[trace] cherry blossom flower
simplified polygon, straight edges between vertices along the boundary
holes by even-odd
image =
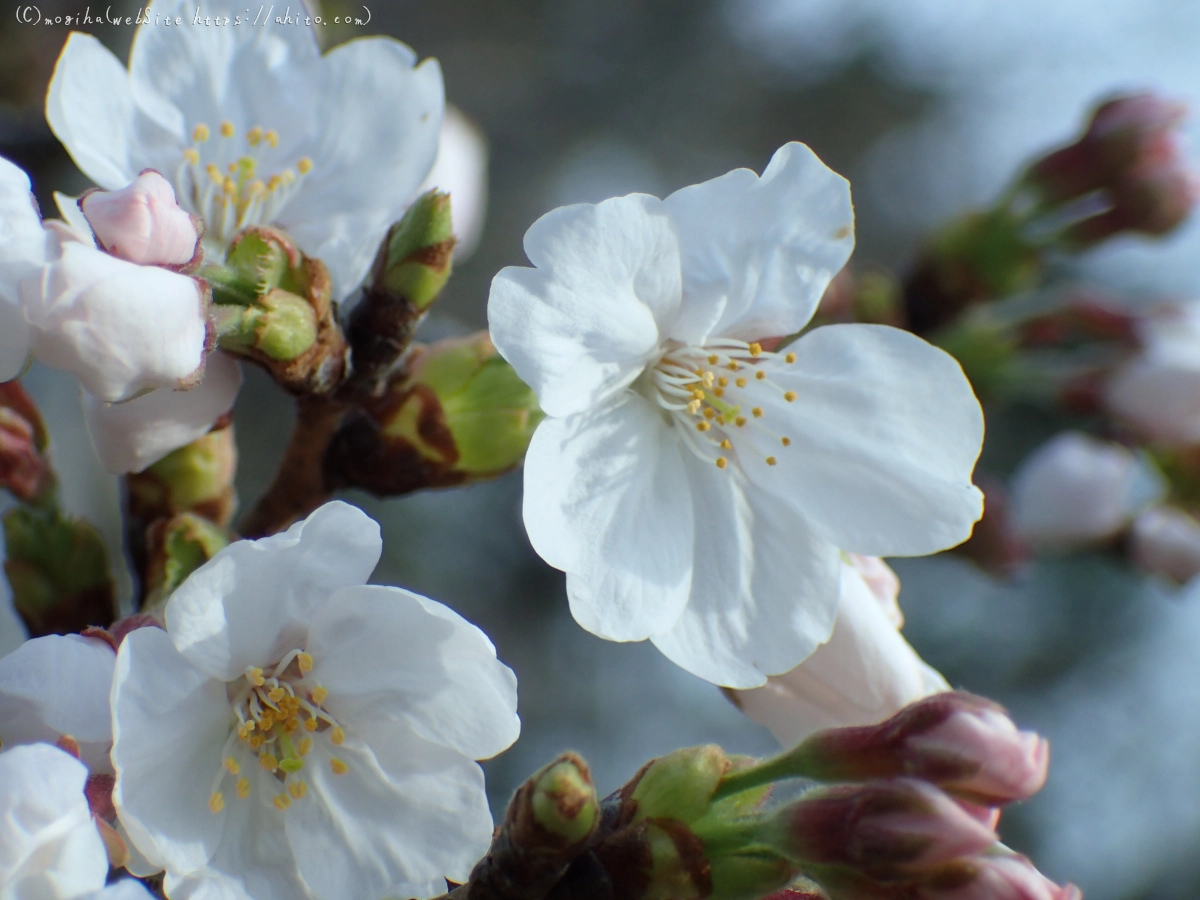
[[[837,616],[830,639],[792,671],[768,678],[765,685],[750,690],[730,692],[731,698],[751,719],[768,728],[784,747],[794,746],[813,733],[826,729],[877,724],[887,719],[911,703],[933,693],[950,690],[950,684],[922,659],[897,630],[902,622],[896,602],[897,580],[894,590],[874,593],[858,565],[842,564]],[[880,559],[868,558],[861,564],[878,584],[883,581],[881,568],[892,572]]]
[[[525,252],[536,268],[507,267],[493,281],[488,313],[495,345],[538,396],[546,415],[526,457],[524,519],[532,544],[545,561],[566,572],[571,611],[583,627],[608,640],[651,640],[674,662],[705,679],[731,687],[752,687],[793,668],[829,637],[837,607],[840,549],[870,555],[921,555],[964,541],[981,512],[982,497],[969,479],[982,442],[982,412],[958,364],[945,353],[899,329],[863,324],[821,326],[774,353],[760,341],[804,329],[832,276],[843,266],[853,247],[853,220],[848,185],[801,143],[779,149],[761,178],[745,168],[658,200],[642,194],[557,209],[538,220],[525,235]]]
[[[110,864],[85,797],[84,786],[88,773],[84,765],[66,753],[47,744],[36,743],[0,752],[0,895],[7,897],[28,897],[73,900],[103,889]]]
[[[1011,494],[1013,528],[1022,540],[1040,549],[1064,551],[1107,540],[1129,525],[1137,515],[1162,497],[1166,489],[1161,476],[1141,462],[1131,450],[1120,445],[1099,440],[1077,432],[1063,432],[1040,447],[1023,462],[1013,478]]]
[[[165,609],[166,631],[148,627],[129,634],[118,653],[113,692],[115,805],[132,841],[152,861],[167,869],[166,891],[177,897],[230,888],[249,897],[370,898],[434,894],[445,889],[444,877],[462,882],[488,846],[492,829],[481,769],[473,760],[498,754],[517,737],[515,680],[483,633],[440,604],[401,589],[364,584],[382,552],[378,527],[358,509],[333,501],[278,536],[232,544],[200,568],[172,595]]]
[[[159,0],[155,15],[182,17],[183,25],[167,28],[145,23],[135,34],[127,70],[94,36],[72,32],[58,61],[47,96],[46,115],[51,127],[81,170],[103,189],[125,188],[145,168],[155,169],[173,182],[180,205],[206,221],[205,245],[220,252],[237,231],[251,225],[275,224],[287,230],[306,255],[322,259],[332,275],[335,297],[342,298],[362,280],[385,232],[412,200],[435,159],[443,104],[442,73],[433,59],[417,65],[414,51],[391,38],[369,37],[347,42],[321,56],[312,29],[267,22],[256,27],[216,28],[192,23],[194,8],[182,0]],[[244,6],[230,0],[206,3],[204,15],[244,15]]]

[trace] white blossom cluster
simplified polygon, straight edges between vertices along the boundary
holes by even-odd
[[[524,523],[536,552],[565,574],[571,612],[582,627],[609,641],[651,640],[672,662],[718,686],[789,746],[823,727],[876,723],[947,684],[899,635],[898,580],[879,557],[931,554],[966,540],[983,507],[971,477],[983,438],[983,413],[960,367],[949,355],[904,330],[876,325],[809,326],[824,291],[854,249],[850,186],[800,143],[778,150],[761,176],[743,168],[660,199],[640,194],[554,210],[532,224],[524,243],[532,268],[507,267],[494,278],[488,309],[492,340],[546,412],[525,461]],[[427,897],[465,879],[489,847],[493,826],[478,762],[517,740],[516,680],[484,633],[441,604],[399,588],[367,584],[383,550],[378,526],[354,507],[333,500],[278,535],[230,544],[186,578],[157,614],[125,632],[36,637],[0,660],[0,896],[58,900],[143,893],[140,882],[107,882],[110,865],[140,878],[161,873],[170,900]],[[210,289],[197,268],[248,226],[277,226],[330,272],[334,300],[347,300],[364,280],[382,237],[428,183],[460,191],[459,252],[473,244],[484,194],[480,143],[457,113],[445,117],[441,70],[391,38],[356,39],[321,56],[308,28],[139,28],[127,69],[92,36],[72,33],[57,64],[45,107],[51,128],[98,189],[77,199],[57,195],[61,220],[42,220],[23,171],[0,160],[0,380],[18,377],[30,358],[78,376],[96,452],[112,473],[136,472],[204,435],[232,406],[242,378],[233,357],[213,348]],[[155,12],[184,11],[182,0],[159,0]]]

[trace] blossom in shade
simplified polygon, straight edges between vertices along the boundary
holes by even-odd
[[[526,233],[525,250],[534,268],[506,267],[493,281],[488,314],[494,344],[537,394],[545,414],[525,459],[524,521],[533,546],[548,563],[565,571],[572,612],[582,626],[607,640],[652,640],[671,660],[699,676],[730,687],[752,687],[796,666],[830,635],[837,606],[840,550],[880,556],[928,554],[964,541],[981,512],[981,496],[970,478],[982,441],[982,411],[959,365],[945,353],[899,328],[861,324],[821,326],[774,352],[762,340],[799,331],[809,322],[824,290],[852,251],[853,219],[848,185],[802,144],[780,148],[761,177],[743,168],[659,200],[642,194],[562,208],[543,216]]]
[[[340,44],[322,57],[312,29],[268,21],[254,27],[218,28],[193,23],[194,6],[183,0],[158,0],[155,16],[182,18],[180,26],[165,28],[147,22],[135,33],[127,70],[95,37],[74,31],[69,37],[55,68],[46,100],[47,121],[81,170],[103,189],[122,189],[147,168],[160,172],[173,183],[180,206],[206,221],[205,245],[219,257],[233,235],[246,226],[274,224],[286,229],[308,256],[321,259],[331,272],[335,298],[342,298],[361,281],[388,226],[399,219],[429,171],[436,155],[443,103],[442,75],[435,60],[418,64],[413,50],[388,37],[367,37]],[[204,16],[244,16],[245,6],[231,0],[214,0],[204,6]]]
[[[1128,448],[1075,432],[1063,432],[1044,444],[1026,459],[1014,475],[1010,494],[1012,527],[1019,538],[1031,546],[1046,550],[1069,550],[1110,539],[1128,526],[1135,516],[1161,498],[1167,489],[1163,479]]]
[[[908,704],[933,693],[951,689],[941,674],[925,663],[897,629],[903,621],[895,598],[900,586],[891,569],[878,558],[860,558],[842,565],[837,616],[830,639],[797,667],[788,672],[768,678],[764,686],[728,694],[749,718],[767,727],[783,746],[793,746],[817,731],[830,728],[875,724],[891,717]],[[871,582],[882,588],[877,594],[870,589]]]
[[[1163,505],[1145,511],[1134,521],[1130,538],[1130,552],[1135,563],[1144,570],[1180,585],[1190,582],[1200,571],[1200,524],[1192,514],[1179,508]]]
[[[166,631],[145,627],[126,636],[118,654],[113,690],[115,805],[130,838],[148,859],[166,869],[166,891],[175,898],[224,888],[252,898],[287,896],[373,900],[381,896],[426,896],[443,891],[446,878],[462,882],[490,843],[492,823],[477,760],[498,754],[517,737],[515,679],[484,634],[442,605],[398,588],[365,585],[382,552],[378,526],[355,508],[333,501],[278,536],[233,543],[201,567],[172,595],[165,609]]]
[[[88,773],[84,765],[65,752],[47,744],[37,743],[0,751],[0,895],[5,897],[68,900],[84,897],[103,888],[109,868],[108,857],[83,792]]]

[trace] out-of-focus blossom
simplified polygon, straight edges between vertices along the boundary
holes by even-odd
[[[186,445],[206,434],[217,420],[231,410],[242,382],[240,366],[230,355],[216,351],[208,357],[203,382],[188,391],[159,390],[121,404],[107,404],[84,392],[83,397],[84,412],[97,454],[105,469],[116,474],[141,471],[174,450]]]
[[[1163,505],[1145,511],[1133,523],[1130,548],[1133,561],[1144,570],[1182,585],[1192,580],[1200,571],[1200,524],[1193,515],[1181,509]]]
[[[1038,871],[1028,858],[1011,852],[994,851],[956,864],[924,887],[923,892],[914,895],[921,900],[1082,900],[1083,893],[1071,883],[1060,887]]]
[[[154,14],[184,19],[180,27],[141,26],[134,37],[128,70],[94,36],[72,32],[58,61],[45,103],[48,122],[82,171],[106,190],[123,188],[149,167],[173,180],[179,205],[205,219],[205,242],[218,256],[236,232],[249,225],[276,224],[286,229],[308,256],[321,259],[330,270],[336,300],[360,283],[385,232],[416,195],[435,158],[443,105],[442,75],[435,60],[417,65],[414,51],[390,37],[370,37],[345,43],[321,56],[312,29],[267,21],[259,27],[217,29],[192,21],[195,8],[183,0],[159,1]],[[203,8],[204,16],[233,17],[245,12],[235,0],[214,0]]]
[[[842,566],[838,610],[831,638],[795,669],[768,679],[764,686],[749,690],[728,692],[732,700],[752,719],[768,728],[783,746],[793,746],[819,730],[849,726],[872,725],[889,718],[911,703],[932,693],[951,690],[945,679],[920,658],[898,631],[902,618],[895,598],[900,585],[891,569],[879,559],[867,559]]]
[[[47,456],[48,437],[39,411],[19,381],[0,382],[0,486],[23,502],[36,502],[56,481]]]
[[[25,277],[35,271],[44,253],[45,237],[28,178],[20,168],[0,157],[0,382],[15,378],[27,362],[30,351],[29,326],[22,311],[17,285]]]
[[[114,256],[141,265],[182,267],[196,261],[203,224],[178,206],[173,189],[168,181],[155,170],[143,171],[129,186],[113,191],[94,190],[87,193],[80,199],[79,205],[94,235],[102,247]]]
[[[1107,387],[1105,401],[1107,411],[1145,440],[1170,446],[1189,446],[1200,443],[1200,302],[1162,308],[1146,318],[1138,332],[1143,348],[1140,354],[1118,371]]]
[[[481,770],[474,760],[498,754],[517,737],[515,679],[483,633],[440,604],[397,588],[364,585],[382,552],[378,526],[353,507],[333,501],[281,535],[228,545],[173,592],[165,611],[167,631],[147,627],[127,635],[118,654],[113,694],[115,806],[131,838],[150,860],[167,869],[166,891],[173,896],[224,884],[252,897],[288,896],[355,899],[438,894],[447,878],[462,882],[490,843],[492,827]]]
[[[103,889],[110,865],[83,791],[88,772],[82,763],[48,744],[31,744],[0,752],[0,896],[46,900],[74,900]]]
[[[809,321],[830,279],[852,251],[853,222],[848,186],[801,143],[779,149],[761,178],[744,168],[661,200],[643,194],[558,209],[537,220],[524,239],[533,268],[507,267],[493,281],[488,315],[495,345],[538,396],[545,414],[526,456],[524,518],[533,546],[549,563],[565,571],[572,612],[581,626],[608,640],[651,640],[681,667],[718,684],[746,689],[793,668],[829,637],[837,607],[840,549],[874,555],[924,555],[963,541],[981,512],[981,497],[969,480],[983,438],[980,407],[954,359],[909,333],[879,325],[833,325],[812,330],[782,352],[766,351],[758,340],[797,332]]]
[[[454,106],[447,106],[443,118],[436,161],[420,190],[436,189],[450,195],[453,229],[456,240],[454,255],[456,261],[461,262],[471,255],[477,246],[482,233],[486,214],[488,191],[488,149],[486,137],[476,125]]]
[[[1063,432],[1043,445],[1025,460],[1014,476],[1011,488],[1012,524],[1018,538],[1041,550],[1064,551],[1105,541],[1120,532],[1142,511],[1160,499],[1167,489],[1163,479],[1128,448],[1076,432]]]
[[[0,745],[6,748],[35,742],[55,743],[65,736],[77,744],[80,759],[96,774],[112,773],[108,753],[113,738],[109,700],[115,661],[114,648],[104,640],[73,635],[50,635],[27,641],[0,660]]]

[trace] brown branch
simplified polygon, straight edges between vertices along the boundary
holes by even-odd
[[[326,450],[342,418],[345,408],[341,401],[328,396],[308,395],[297,399],[297,420],[282,461],[271,484],[239,525],[238,531],[244,538],[257,538],[280,532],[296,520],[306,515],[331,498],[332,492],[325,477],[323,462]]]

